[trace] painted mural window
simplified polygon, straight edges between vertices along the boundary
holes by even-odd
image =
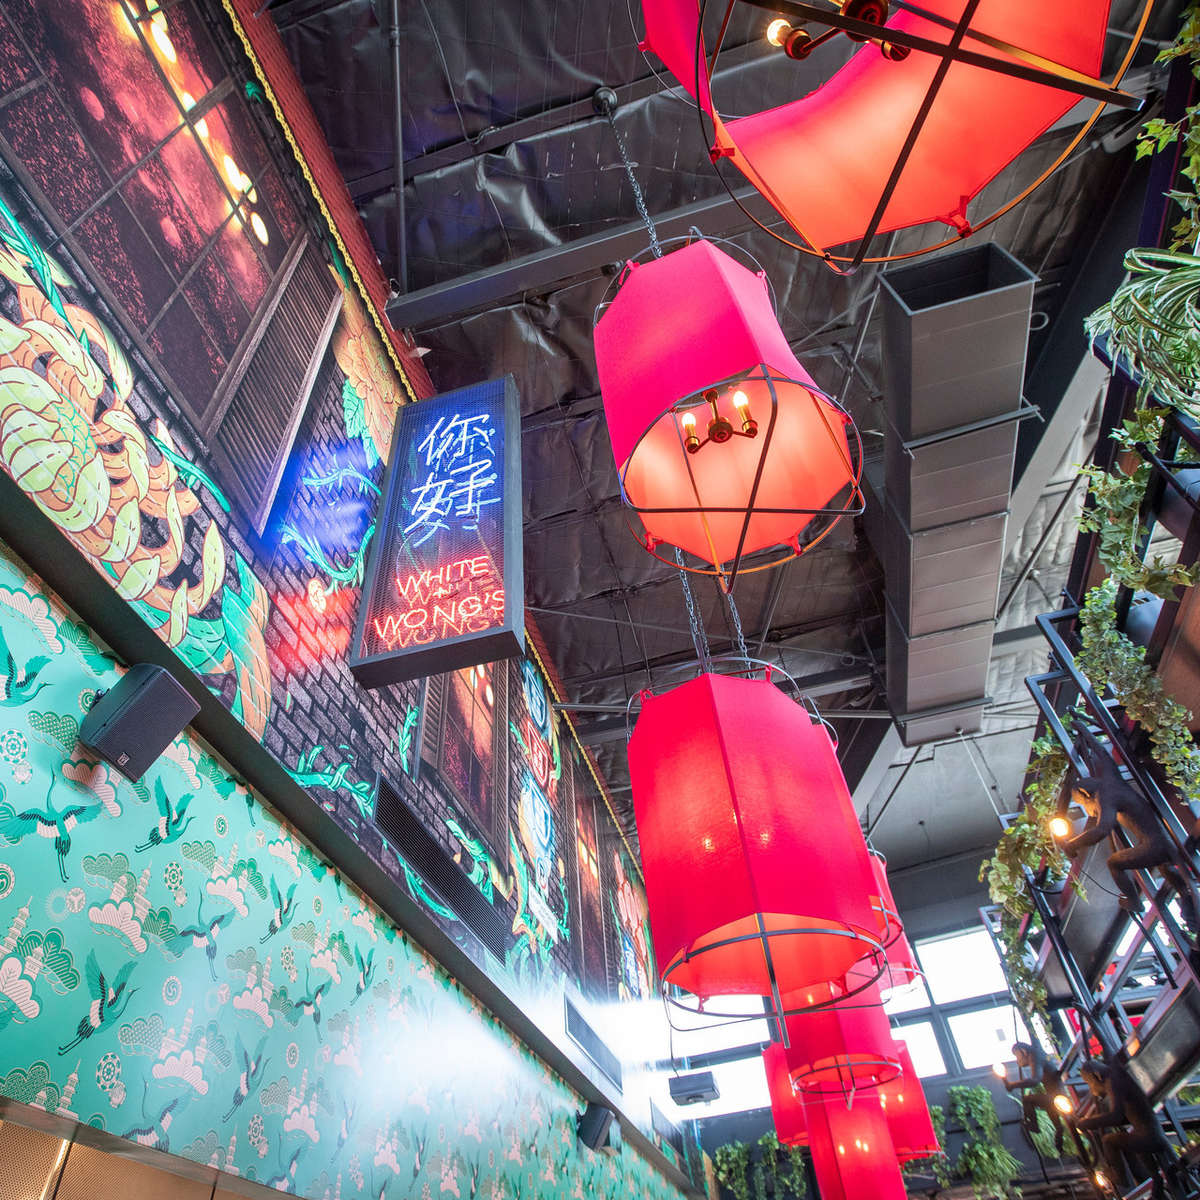
[[[442,752],[442,774],[475,820],[483,829],[492,830],[494,819],[493,809],[496,789],[494,783],[495,751],[494,747],[495,711],[494,665],[465,668],[448,676],[447,715]]]
[[[185,1],[164,7],[146,0],[79,0],[69,5],[13,0],[0,18],[0,128],[6,157],[49,202],[64,241],[87,256],[106,291],[172,384],[172,389],[206,435],[215,427],[243,369],[237,354],[300,232],[300,223],[265,147],[195,5]]]
[[[577,947],[578,969],[585,990],[593,995],[604,990],[606,979],[606,961],[604,939],[600,849],[598,845],[594,799],[588,791],[577,785],[575,790],[576,832],[576,854],[579,889],[579,922],[580,936]]]

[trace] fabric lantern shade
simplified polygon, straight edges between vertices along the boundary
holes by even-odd
[[[706,673],[669,691],[645,698],[627,749],[654,948],[664,984],[676,985],[699,998],[733,994],[789,997],[807,985],[839,979],[863,957],[882,953],[872,897],[875,881],[853,806],[827,730],[767,679],[745,679]]]
[[[784,1047],[778,1043],[772,1043],[764,1050],[763,1057],[776,1135],[782,1145],[808,1145],[808,1137],[803,1098],[796,1094],[792,1084]]]
[[[788,1040],[786,1059],[793,1086],[807,1095],[848,1096],[861,1090],[876,1087],[899,1076],[901,1064],[877,987],[871,986],[849,999],[788,1018],[786,1024]]]
[[[922,975],[914,953],[904,931],[886,872],[886,860],[878,853],[872,852],[870,856],[872,869],[876,882],[876,890],[881,902],[879,912],[886,962],[879,984],[881,992],[886,993],[892,990],[909,985]]]
[[[727,121],[720,118],[708,85],[708,49],[697,35],[697,0],[643,0],[647,47],[655,52],[713,122],[713,159],[728,157],[801,237],[803,247],[818,253],[881,233],[935,221],[949,225],[948,241],[972,232],[966,206],[994,178],[1079,101],[1077,92],[959,60],[949,65],[882,214],[875,213],[944,56],[917,49],[893,62],[874,45],[864,45],[820,87],[778,107]],[[961,47],[1008,66],[1039,55],[1041,68],[1066,68],[1098,83],[1111,0],[979,0]],[[967,0],[921,0],[925,16],[905,9],[889,16],[886,29],[910,34],[947,46]],[[1028,53],[1011,55],[989,38]]]
[[[877,1096],[868,1093],[856,1096],[850,1108],[841,1099],[805,1102],[805,1114],[813,1165],[821,1200],[906,1200],[907,1192],[892,1145],[886,1119]]]
[[[881,1085],[878,1090],[878,1097],[887,1121],[895,1153],[900,1162],[937,1155],[941,1152],[926,1099],[907,1047],[902,1041],[897,1041],[895,1046],[902,1070],[896,1078]]]
[[[800,537],[819,514],[830,518],[861,509],[858,476],[847,438],[850,418],[820,392],[791,351],[773,312],[764,277],[749,270],[705,240],[699,240],[642,266],[631,262],[619,291],[595,328],[595,352],[607,424],[625,500],[639,513],[651,551],[661,542],[676,546],[720,572],[735,574],[742,555],[774,547],[788,547],[782,558],[801,552]]]

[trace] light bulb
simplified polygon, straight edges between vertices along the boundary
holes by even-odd
[[[231,189],[235,192],[240,192],[242,175],[240,168],[230,155],[224,154],[222,164],[225,177]]]
[[[1108,1188],[1108,1181],[1105,1175],[1101,1171],[1097,1170],[1094,1174],[1094,1179],[1098,1188],[1105,1190]]]
[[[696,425],[696,419],[694,413],[689,411],[684,413],[681,418],[681,422],[687,432],[693,432]]]
[[[269,240],[269,234],[264,222],[257,212],[253,212],[250,216],[250,223],[254,233],[261,244],[266,245]]]
[[[748,398],[745,392],[741,390],[738,390],[733,393],[732,400],[739,413],[743,413],[748,408],[749,402]]]
[[[155,21],[150,26],[150,35],[158,50],[168,62],[175,63],[177,58],[176,52],[166,31],[165,24],[160,24]]]
[[[791,29],[790,23],[785,18],[777,18],[768,25],[766,33],[766,40],[771,44],[777,47],[783,47],[786,38]]]
[[[995,1077],[1002,1080],[1006,1078],[1007,1075],[1006,1064],[999,1062],[993,1064],[992,1070]]]
[[[1054,1097],[1053,1102],[1055,1109],[1061,1114],[1066,1115],[1071,1113],[1073,1106],[1070,1098],[1064,1094],[1059,1094]]]
[[[1072,825],[1065,817],[1059,816],[1054,816],[1049,823],[1049,829],[1052,836],[1057,839],[1066,837],[1072,832]]]

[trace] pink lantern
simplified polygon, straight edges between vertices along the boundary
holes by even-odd
[[[704,674],[665,693],[646,696],[627,749],[653,941],[663,983],[678,986],[702,1001],[715,995],[747,994],[772,997],[775,1012],[798,1011],[834,998],[828,982],[842,979],[860,959],[880,956],[876,885],[856,816],[826,728],[769,681]]]
[[[814,1170],[822,1200],[907,1200],[907,1193],[890,1137],[887,1121],[877,1096],[868,1093],[855,1096],[851,1106],[840,1098],[823,1101],[806,1100],[805,1113]]]
[[[838,1003],[788,1018],[786,1024],[788,1043],[786,1058],[792,1082],[798,1091],[823,1096],[851,1096],[864,1089],[873,1088],[897,1077],[902,1067],[877,987],[872,986]]]
[[[744,555],[774,549],[769,566],[811,548],[840,516],[861,512],[861,461],[856,432],[847,415],[819,390],[792,353],[775,317],[763,276],[745,268],[707,241],[700,240],[642,265],[630,263],[618,293],[595,328],[595,351],[605,413],[623,495],[642,520],[648,549],[669,543],[701,561],[709,573],[735,576]]]

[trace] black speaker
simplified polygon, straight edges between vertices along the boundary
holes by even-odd
[[[577,1118],[577,1132],[579,1140],[592,1151],[604,1150],[608,1142],[610,1129],[615,1114],[613,1110],[599,1103],[589,1102],[586,1108]]]
[[[136,664],[128,670],[112,688],[98,695],[81,726],[79,740],[131,781],[137,781],[200,710],[199,705],[165,669],[149,664]]]

